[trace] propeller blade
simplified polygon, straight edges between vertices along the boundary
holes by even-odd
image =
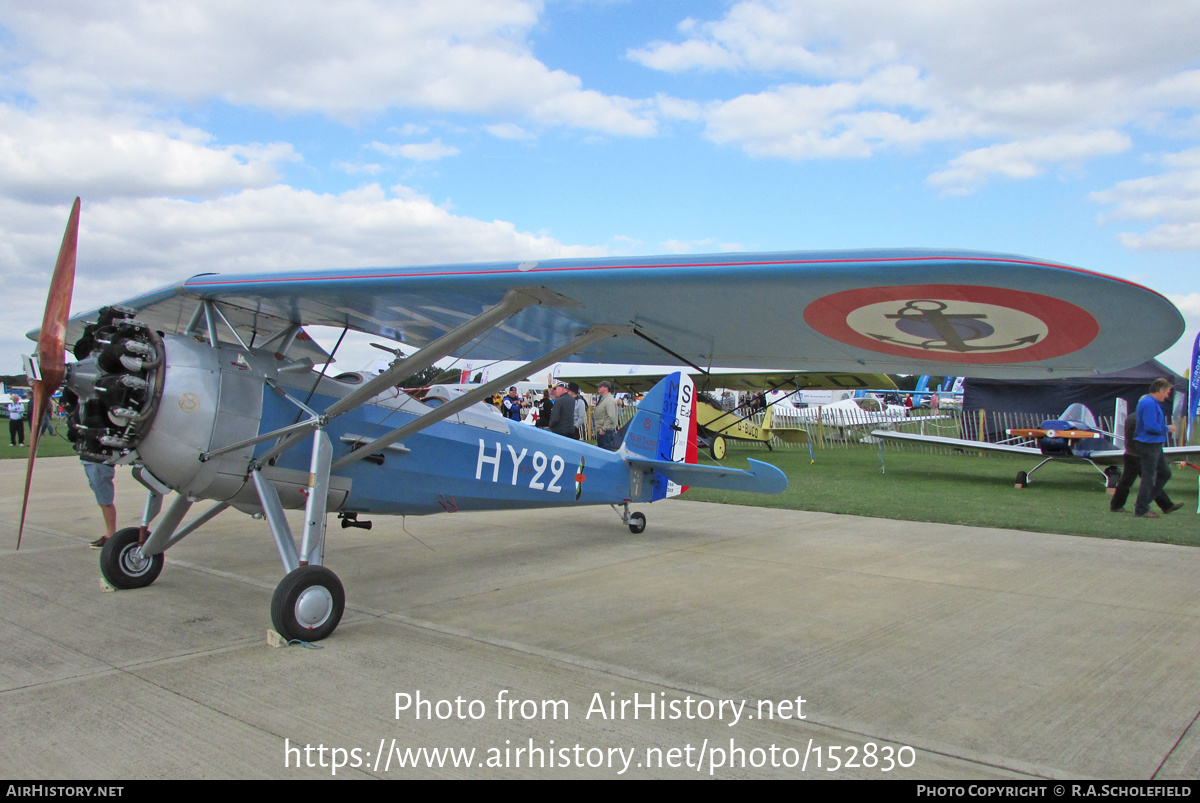
[[[81,202],[77,196],[73,204],[50,284],[37,350],[41,379],[31,382],[33,394],[30,422],[29,445],[23,502],[16,549],[20,548],[28,505],[31,480],[40,436],[42,415],[49,409],[51,398],[65,377],[65,339],[76,265],[79,215]]]
[[[52,278],[38,342],[38,352],[43,384],[51,386],[51,393],[60,386],[65,374],[65,338],[75,274],[80,206],[80,199],[76,198],[72,208]]]

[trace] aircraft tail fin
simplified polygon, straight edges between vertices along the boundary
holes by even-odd
[[[684,372],[676,372],[666,377],[645,394],[628,426],[620,451],[627,459],[695,464],[697,460],[697,427],[695,411],[695,392],[693,380]],[[655,472],[654,500],[681,494],[687,488],[671,480],[660,472]]]
[[[1126,448],[1125,439],[1125,421],[1129,414],[1129,404],[1127,400],[1121,397],[1117,397],[1115,404],[1113,424],[1114,432],[1114,441],[1116,448],[1124,450]]]

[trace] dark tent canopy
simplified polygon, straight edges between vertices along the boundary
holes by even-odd
[[[1112,417],[1117,398],[1125,398],[1132,409],[1140,398],[1147,393],[1151,382],[1161,376],[1174,381],[1177,398],[1186,393],[1187,381],[1155,359],[1138,366],[1114,373],[1065,379],[1020,381],[1008,380],[965,379],[963,411],[968,414],[983,410],[989,413],[1025,413],[1054,417],[1062,413],[1071,403],[1083,403],[1097,416]]]

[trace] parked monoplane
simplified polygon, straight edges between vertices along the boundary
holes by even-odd
[[[940,362],[948,373],[996,377],[1088,374],[1137,363],[1173,344],[1184,328],[1178,311],[1157,292],[1090,272],[1014,256],[953,251],[880,251],[576,259],[222,276],[202,273],[117,305],[67,319],[74,273],[79,208],[76,200],[59,255],[31,369],[36,421],[63,380],[74,446],[84,460],[128,464],[149,493],[142,526],[119,531],[100,552],[102,574],[117,588],[148,586],[161,573],[165,550],[230,507],[265,518],[286,572],[272,597],[271,620],[284,636],[313,641],[334,632],[344,608],[343,584],[323,563],[327,513],[338,513],[344,526],[363,526],[360,516],[611,503],[634,533],[644,529],[647,519],[629,505],[655,501],[691,485],[768,492],[783,491],[787,479],[778,469],[751,460],[747,471],[695,464],[694,384],[684,375],[669,376],[647,394],[616,453],[472,409],[497,390],[565,358],[636,364],[665,358],[691,364],[898,373]],[[377,377],[342,382],[313,367],[328,358],[304,333],[309,325],[337,326],[417,347]],[[481,359],[523,358],[524,366],[433,408],[399,391],[395,385],[444,357],[469,353]],[[306,511],[298,546],[283,512],[287,507]],[[211,505],[185,524],[187,511],[200,499]],[[79,361],[66,366],[64,350],[69,341]],[[36,442],[31,445],[26,504]]]
[[[891,428],[897,425],[943,419],[950,417],[943,414],[930,413],[911,415],[913,411],[902,405],[887,404],[874,397],[845,399],[827,404],[800,408],[779,408],[776,413],[776,426],[807,427],[827,427],[835,431],[844,439],[849,433],[856,430],[860,432],[873,427],[884,427]]]
[[[974,451],[987,451],[1029,456],[1039,456],[1044,458],[1030,470],[1018,472],[1014,482],[1016,488],[1027,488],[1035,471],[1052,462],[1083,463],[1093,466],[1105,479],[1105,487],[1114,488],[1120,476],[1119,466],[1124,460],[1124,438],[1098,428],[1094,414],[1083,404],[1076,403],[1067,407],[1060,417],[1043,421],[1038,427],[1006,429],[1007,438],[994,442],[880,430],[872,432],[874,436],[888,440],[945,446]],[[1164,448],[1164,455],[1178,457],[1200,454],[1200,447],[1177,446]],[[1115,429],[1121,431],[1124,418],[1122,413]]]

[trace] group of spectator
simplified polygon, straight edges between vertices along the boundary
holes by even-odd
[[[506,418],[519,422],[529,415],[536,415],[536,426],[573,439],[584,440],[588,433],[588,413],[591,406],[576,382],[560,382],[554,388],[545,390],[540,400],[534,401],[527,395],[523,400],[515,386],[499,401],[499,409]],[[618,436],[619,407],[610,381],[601,381],[598,386],[591,417],[591,427],[599,447],[614,451],[619,447]]]

